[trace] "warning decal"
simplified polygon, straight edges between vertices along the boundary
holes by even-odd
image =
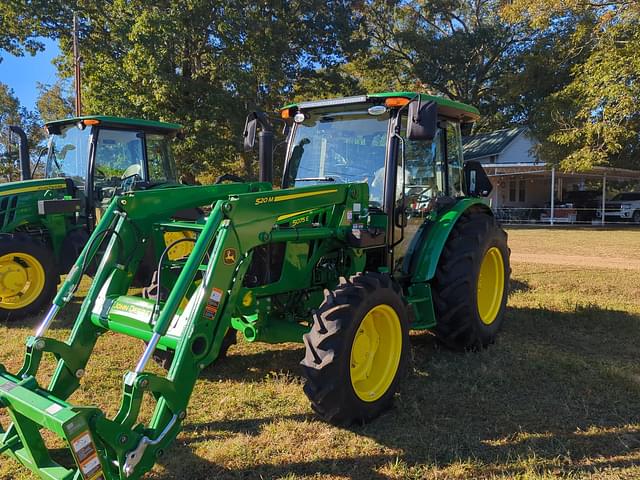
[[[211,294],[206,306],[205,307],[204,316],[208,319],[213,319],[218,311],[218,307],[222,298],[223,292],[222,290],[214,287]]]
[[[95,447],[90,434],[88,431],[85,431],[70,441],[72,451],[77,463],[80,468],[80,472],[84,480],[103,480],[104,478],[101,464]]]

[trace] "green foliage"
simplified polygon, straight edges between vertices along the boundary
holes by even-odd
[[[44,130],[40,127],[37,115],[21,106],[13,91],[4,83],[0,82],[0,178],[6,181],[20,180],[20,170],[18,161],[19,147],[19,138],[8,129],[9,125],[15,125],[21,127],[27,135],[32,160],[42,147],[41,143],[44,138]]]
[[[637,107],[640,97],[640,60],[637,54],[640,43],[640,6],[637,2],[615,1],[549,0],[539,2],[526,2],[517,0],[503,10],[507,19],[526,17],[531,24],[554,34],[559,24],[578,19],[573,33],[559,38],[555,43],[558,62],[549,57],[549,65],[559,64],[561,83],[542,95],[538,117],[530,119],[534,132],[542,142],[540,153],[543,158],[556,164],[567,170],[587,170],[596,165],[609,165],[627,168],[640,168],[640,140],[638,136],[640,117]]]
[[[46,85],[41,83],[37,83],[37,87],[39,91],[38,99],[36,103],[39,115],[42,121],[46,122],[65,118],[73,115],[74,111],[74,99],[69,87],[64,81],[59,80],[52,85]]]
[[[353,21],[348,14],[349,3],[340,1],[300,0],[289,2],[269,1],[173,2],[121,1],[100,2],[100,9],[93,5],[81,12],[81,41],[83,53],[84,113],[134,116],[179,122],[185,126],[185,140],[176,144],[176,157],[181,170],[188,174],[204,172],[214,175],[226,172],[240,173],[248,177],[256,176],[251,157],[240,153],[242,131],[246,114],[256,107],[271,112],[294,96],[300,85],[309,86],[325,93],[332,89],[342,92],[343,78],[332,70],[341,56],[342,39],[347,39]],[[70,38],[61,37],[61,46],[65,54],[59,65],[63,74],[70,75],[72,71]]]
[[[587,169],[597,164],[637,168],[640,146],[638,116],[634,109],[638,99],[638,29],[640,6],[636,0],[477,0],[393,1],[319,0],[264,1],[232,0],[172,2],[143,0],[83,1],[74,2],[35,0],[0,4],[0,47],[13,54],[33,53],[41,48],[40,36],[59,39],[63,55],[56,61],[63,83],[42,87],[38,107],[42,119],[67,116],[72,108],[68,84],[74,73],[70,29],[73,8],[79,15],[83,71],[84,113],[132,116],[178,122],[185,126],[185,140],[175,145],[181,173],[208,181],[225,171],[256,178],[254,155],[240,151],[245,114],[256,108],[271,112],[291,101],[359,94],[367,91],[416,90],[439,94],[480,107],[482,119],[473,129],[481,131],[528,124],[540,143],[540,159],[570,169]]]
[[[357,13],[365,20],[354,36],[364,43],[363,49],[353,56],[347,70],[359,78],[366,90],[406,89],[426,91],[441,95],[476,106],[491,116],[498,111],[500,103],[499,94],[505,74],[516,69],[529,32],[521,25],[504,23],[495,13],[499,6],[498,1],[474,0],[455,1],[448,0],[407,2],[375,0],[361,4]]]

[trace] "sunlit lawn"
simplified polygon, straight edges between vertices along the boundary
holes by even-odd
[[[299,345],[240,344],[231,348],[228,358],[207,373],[197,385],[183,433],[148,477],[154,479],[304,479],[542,478],[562,476],[573,478],[640,478],[640,271],[513,263],[513,290],[504,329],[496,344],[482,353],[456,354],[438,348],[428,333],[412,336],[413,368],[396,400],[394,408],[370,425],[341,428],[330,426],[315,418],[303,393],[298,363],[304,352]],[[77,404],[97,404],[113,415],[119,403],[122,373],[133,368],[143,346],[137,341],[109,334],[102,339],[88,369],[83,391],[71,398]],[[511,245],[514,252],[537,248],[579,255],[582,251],[605,256],[613,250],[640,257],[640,231],[626,231],[619,235],[609,232],[543,230],[511,230]],[[0,326],[0,361],[13,371],[21,363],[24,337],[31,332],[31,325],[20,323]],[[4,456],[0,461],[0,480],[35,478]],[[71,321],[60,319],[51,333],[60,338],[67,336]]]

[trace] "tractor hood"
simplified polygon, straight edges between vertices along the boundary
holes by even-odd
[[[38,205],[39,200],[61,200],[68,193],[67,184],[64,178],[55,178],[51,179],[41,179],[13,182],[0,184],[0,232],[12,232],[21,225],[30,224],[40,224],[44,218],[39,214]]]
[[[67,185],[64,178],[55,178],[51,179],[39,179],[6,183],[0,185],[0,198],[5,196],[32,193],[40,193],[42,196],[48,190],[54,190],[64,194],[63,190],[67,188]]]

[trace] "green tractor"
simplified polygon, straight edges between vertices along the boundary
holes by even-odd
[[[171,151],[171,139],[180,129],[181,125],[151,121],[101,116],[88,116],[49,122],[45,127],[49,135],[47,155],[42,179],[32,179],[25,134],[17,127],[10,128],[20,136],[20,157],[22,181],[0,184],[0,320],[12,320],[35,314],[52,301],[61,275],[67,272],[85,245],[100,216],[114,196],[131,189],[151,188],[159,184],[176,183],[175,163]]]
[[[281,190],[266,181],[116,192],[33,337],[27,339],[24,366],[14,374],[0,366],[0,402],[12,420],[1,438],[0,449],[43,478],[59,480],[135,479],[145,475],[178,435],[187,416],[190,396],[200,373],[224,353],[238,330],[248,342],[304,342],[306,353],[301,361],[306,393],[314,410],[325,420],[341,424],[370,421],[390,405],[409,366],[409,330],[432,330],[441,342],[455,349],[479,349],[493,342],[503,321],[510,273],[507,237],[483,199],[492,188],[480,164],[462,160],[460,124],[477,119],[477,109],[441,98],[406,92],[395,92],[288,105],[282,111],[289,137]],[[97,407],[72,405],[68,399],[79,387],[99,337],[110,330],[146,344],[137,364],[124,374],[121,406],[115,416],[109,418]],[[45,336],[58,312],[68,305],[86,268],[97,255],[101,259],[67,342]],[[250,148],[258,135],[262,180],[270,176],[273,129],[264,115],[249,116],[245,131],[245,145]],[[136,295],[129,288],[151,241],[156,270],[153,295]],[[70,456],[53,460],[41,436],[43,428],[65,440]],[[49,386],[39,385],[35,377],[45,354],[51,354],[58,363]],[[207,214],[193,220],[175,220],[177,210],[202,208]],[[150,398],[156,403],[150,422],[140,423],[141,405]],[[155,358],[169,370],[164,374],[151,373],[147,366]],[[166,232],[190,232],[166,245],[161,242]],[[180,245],[189,247],[173,257],[168,253]]]

